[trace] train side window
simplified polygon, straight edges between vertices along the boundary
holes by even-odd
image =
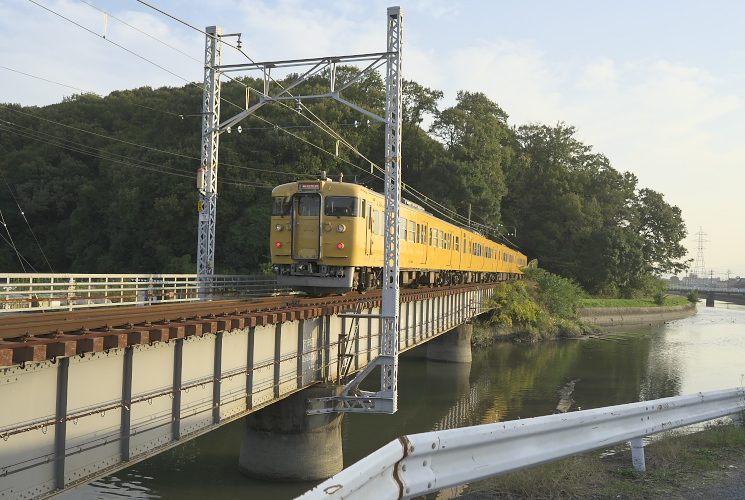
[[[436,248],[439,247],[438,231],[437,229],[433,229],[434,239],[433,244],[432,246]]]
[[[421,239],[421,226],[420,224],[416,224],[416,236],[415,241],[416,243],[420,243]]]
[[[411,242],[415,242],[416,230],[416,226],[417,226],[415,222],[410,220],[409,223],[409,228],[408,241]]]
[[[373,212],[373,233],[377,235],[380,234],[380,211],[376,210],[374,211]]]
[[[433,244],[433,229],[430,228],[429,231],[429,245],[432,246]]]
[[[405,241],[407,238],[407,219],[400,217],[399,216],[398,223],[399,225],[398,230],[398,238]]]
[[[361,202],[361,214],[364,219],[366,216],[366,200],[362,199]]]
[[[440,236],[440,248],[445,248],[445,236],[444,231],[440,230],[439,232]]]
[[[455,251],[458,252],[460,251],[459,242],[459,236],[456,236],[455,239]]]

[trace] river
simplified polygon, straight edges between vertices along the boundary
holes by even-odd
[[[346,415],[343,424],[345,465],[350,465],[401,435],[550,414],[558,402],[557,390],[576,379],[573,409],[586,409],[658,398],[742,386],[745,374],[745,307],[718,301],[715,308],[706,308],[700,302],[698,315],[665,324],[619,329],[601,338],[545,342],[537,344],[499,344],[489,348],[474,349],[472,363],[459,365],[431,362],[426,359],[426,344],[401,355],[399,369],[399,411],[393,415]],[[315,484],[282,484],[259,481],[243,476],[237,468],[243,421],[237,421],[60,497],[64,500],[177,498],[183,500],[211,498],[230,499],[293,499]],[[452,492],[436,495],[439,499],[452,497]]]

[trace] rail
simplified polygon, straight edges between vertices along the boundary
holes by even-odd
[[[716,391],[540,417],[403,436],[380,449],[300,496],[297,500],[374,498],[387,499],[410,498],[586,452],[632,441],[632,458],[637,469],[644,470],[644,463],[642,438],[657,433],[730,415],[734,415],[736,425],[742,427],[741,413],[745,405],[745,387]]]
[[[0,314],[11,312],[33,312],[87,308],[161,304],[195,301],[206,297],[200,290],[200,280],[197,274],[50,274],[0,273]],[[209,278],[210,296],[222,298],[272,295],[290,290],[277,287],[275,276],[270,275],[216,275]]]

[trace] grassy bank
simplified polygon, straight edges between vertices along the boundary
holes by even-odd
[[[667,296],[662,304],[658,303],[652,298],[624,299],[608,299],[584,298],[579,300],[579,307],[586,308],[617,308],[648,307],[673,306],[685,305],[691,302],[686,297],[674,296]]]
[[[463,500],[510,499],[650,499],[657,498],[676,499],[691,498],[692,491],[703,492],[707,486],[731,478],[734,473],[745,470],[745,431],[735,429],[731,422],[710,424],[704,431],[688,434],[678,431],[667,433],[645,446],[645,453],[647,472],[636,472],[631,465],[631,454],[628,446],[602,452],[596,451],[488,479],[470,485]]]

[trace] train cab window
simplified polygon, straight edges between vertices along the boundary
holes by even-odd
[[[416,232],[416,228],[417,226],[415,222],[410,220],[409,223],[408,241],[411,242],[415,242]]]
[[[291,204],[292,198],[288,196],[289,197],[273,197],[273,205],[272,216],[285,216],[290,215],[291,211]]]
[[[299,216],[320,216],[320,196],[312,195],[308,196],[301,196],[297,198],[297,208]]]
[[[455,251],[458,252],[460,251],[459,243],[460,239],[459,236],[456,236],[455,239]]]
[[[358,199],[359,198],[343,196],[327,196],[325,203],[325,215],[330,216],[340,216],[351,217],[359,215],[358,206],[359,206]]]
[[[380,234],[380,224],[381,220],[380,215],[380,211],[376,210],[375,209],[372,213],[373,221],[373,233],[377,235]]]

